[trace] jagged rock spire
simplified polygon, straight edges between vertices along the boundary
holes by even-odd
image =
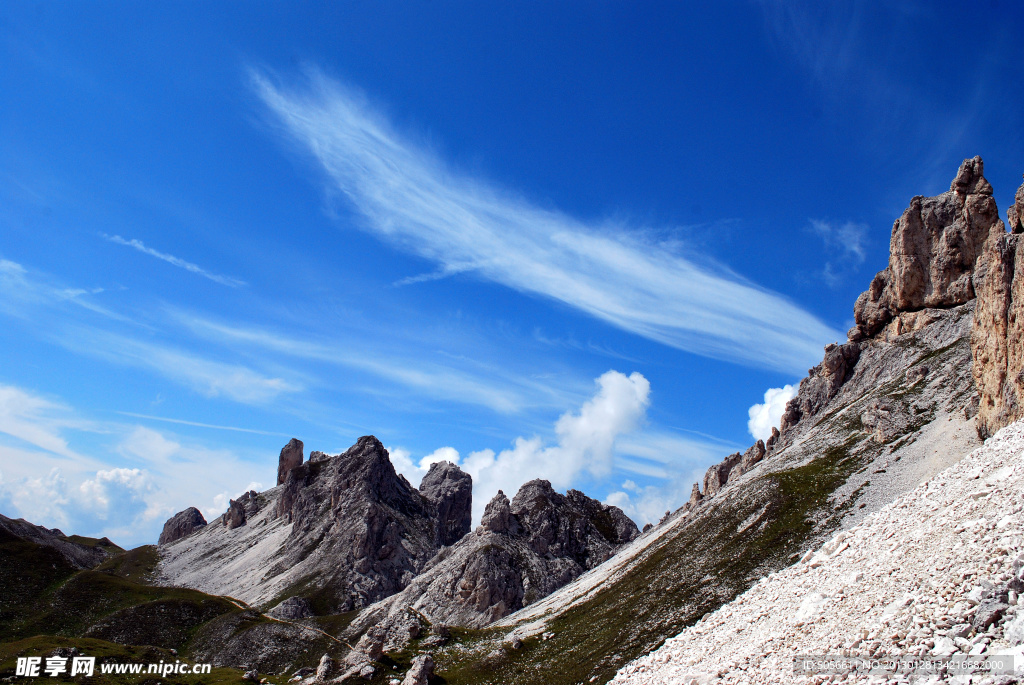
[[[303,454],[304,446],[302,441],[293,437],[282,449],[279,456],[279,462],[277,478],[277,484],[280,485],[284,483],[288,472],[296,467],[301,466],[303,462]]]

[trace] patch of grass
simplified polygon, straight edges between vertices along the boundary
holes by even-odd
[[[9,639],[16,627],[24,623],[28,618],[42,609],[39,598],[55,589],[78,571],[55,549],[24,540],[0,528],[0,640]]]
[[[308,620],[314,625],[325,632],[335,636],[339,635],[347,628],[360,612],[359,610],[354,610],[346,613],[314,617]]]
[[[225,599],[208,595],[194,590],[143,585],[109,573],[97,571],[79,571],[55,586],[46,589],[25,606],[20,620],[0,625],[0,639],[8,640],[28,637],[37,634],[55,634],[69,637],[83,634],[89,628],[117,614],[116,627],[130,634],[154,638],[146,643],[159,644],[156,637],[179,633],[220,614],[238,609]],[[168,627],[173,625],[179,629],[169,632]],[[165,645],[169,647],[180,645],[180,640],[175,640],[176,644]]]
[[[133,549],[107,560],[93,570],[113,575],[142,584],[150,584],[160,560],[159,554],[155,545],[145,545]]]
[[[99,547],[106,548],[109,553],[120,553],[126,551],[105,537],[99,539],[75,535],[67,536],[67,540],[86,547]]]

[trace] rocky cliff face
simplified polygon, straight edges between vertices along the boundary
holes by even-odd
[[[1007,233],[1002,222],[996,222],[991,228],[978,264],[975,282],[978,298],[971,340],[974,379],[980,395],[978,426],[981,435],[986,438],[1002,427],[1024,416],[1024,298],[1024,229],[1021,222],[1024,211],[1024,183],[1017,191],[1014,205],[1009,208],[1007,217],[1012,233]]]
[[[158,541],[158,545],[165,545],[182,538],[207,525],[207,522],[200,511],[194,507],[190,507],[179,512],[165,522],[163,529]]]
[[[311,454],[311,460],[285,469],[285,483],[263,493],[250,492],[235,500],[220,520],[179,540],[161,547],[161,581],[231,596],[261,607],[273,607],[286,598],[297,597],[306,600],[317,615],[358,609],[403,589],[444,544],[451,544],[468,532],[471,503],[471,478],[452,464],[436,465],[424,479],[421,493],[396,473],[382,444],[374,436],[365,436],[342,455]],[[282,463],[291,463],[294,444],[293,440],[282,452]]]
[[[636,525],[618,508],[602,504],[573,489],[561,496],[547,480],[534,480],[524,485],[511,502],[501,491],[487,505],[480,528],[438,554],[404,591],[366,608],[353,623],[349,632],[354,635],[375,624],[384,628],[390,647],[400,645],[419,629],[419,620],[406,611],[410,607],[430,623],[479,628],[545,596],[611,557],[620,547],[638,537]]]
[[[367,436],[343,454],[333,459],[304,465],[289,471],[278,505],[278,513],[293,523],[282,564],[287,565],[312,553],[332,559],[336,568],[329,586],[336,589],[334,600],[327,603],[342,611],[359,608],[403,589],[438,550],[442,539],[452,542],[469,530],[467,525],[461,528],[461,514],[471,503],[467,488],[471,488],[471,478],[453,465],[433,469],[424,480],[431,498],[424,497],[394,470],[386,450],[375,437]],[[445,516],[442,522],[436,518],[439,510]]]

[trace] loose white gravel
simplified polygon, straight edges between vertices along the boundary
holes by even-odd
[[[1018,682],[1017,678],[1004,676],[948,676],[868,675],[864,673],[797,675],[792,664],[794,655],[823,654],[875,657],[898,655],[937,656],[955,654],[1014,655],[1019,678],[1024,674],[1024,610],[1018,611],[1015,593],[1009,593],[1002,618],[986,629],[972,626],[1014,579],[1024,578],[1024,421],[1007,427],[962,460],[802,558],[797,564],[766,577],[732,602],[711,613],[650,654],[625,665],[611,682],[623,685],[690,685],[694,683],[896,683],[921,682],[988,683]]]

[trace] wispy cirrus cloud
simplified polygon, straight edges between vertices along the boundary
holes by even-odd
[[[362,371],[437,398],[484,406],[500,413],[514,413],[542,399],[558,403],[565,400],[565,393],[547,384],[513,374],[492,366],[476,364],[476,368],[469,370],[421,356],[412,358],[400,351],[367,350],[365,346],[357,347],[339,339],[323,340],[311,335],[300,339],[279,332],[242,323],[217,321],[173,309],[171,315],[174,320],[198,336],[234,349],[251,348],[278,353],[300,360],[320,362]]]
[[[867,224],[850,221],[842,222],[835,222],[816,219],[810,219],[810,230],[820,238],[833,258],[826,260],[819,275],[828,286],[834,287],[840,283],[844,277],[853,273],[864,263],[866,255],[866,244],[869,228]]]
[[[141,241],[137,239],[126,239],[118,235],[101,234],[103,238],[110,242],[132,248],[144,254],[151,256],[220,284],[231,287],[237,287],[247,285],[244,281],[227,276],[213,273],[195,264],[170,254],[159,251],[147,246]]]
[[[73,459],[79,456],[70,449],[66,440],[61,433],[62,429],[80,424],[70,413],[67,407],[14,386],[0,384],[0,434],[4,434],[54,454]]]
[[[68,288],[46,274],[31,271],[17,263],[0,259],[0,313],[23,320],[41,338],[77,353],[108,361],[115,365],[146,369],[210,397],[223,396],[242,403],[267,403],[282,394],[298,392],[303,387],[299,382],[268,374],[233,361],[221,361],[188,347],[157,341],[138,335],[139,331],[150,331],[153,327],[99,305],[88,296],[97,292]],[[102,318],[90,317],[89,313],[99,314]],[[116,326],[126,322],[130,327]]]
[[[842,337],[837,331],[780,295],[756,286],[729,270],[701,263],[666,245],[648,241],[630,227],[587,224],[560,212],[543,209],[483,181],[450,171],[436,156],[404,140],[358,93],[312,69],[301,86],[287,87],[274,82],[264,73],[252,72],[255,90],[289,136],[315,157],[336,189],[341,191],[365,220],[365,229],[402,249],[439,264],[438,274],[469,272],[519,291],[554,299],[625,330],[669,346],[707,356],[788,372],[801,371],[819,358],[822,344]]]

